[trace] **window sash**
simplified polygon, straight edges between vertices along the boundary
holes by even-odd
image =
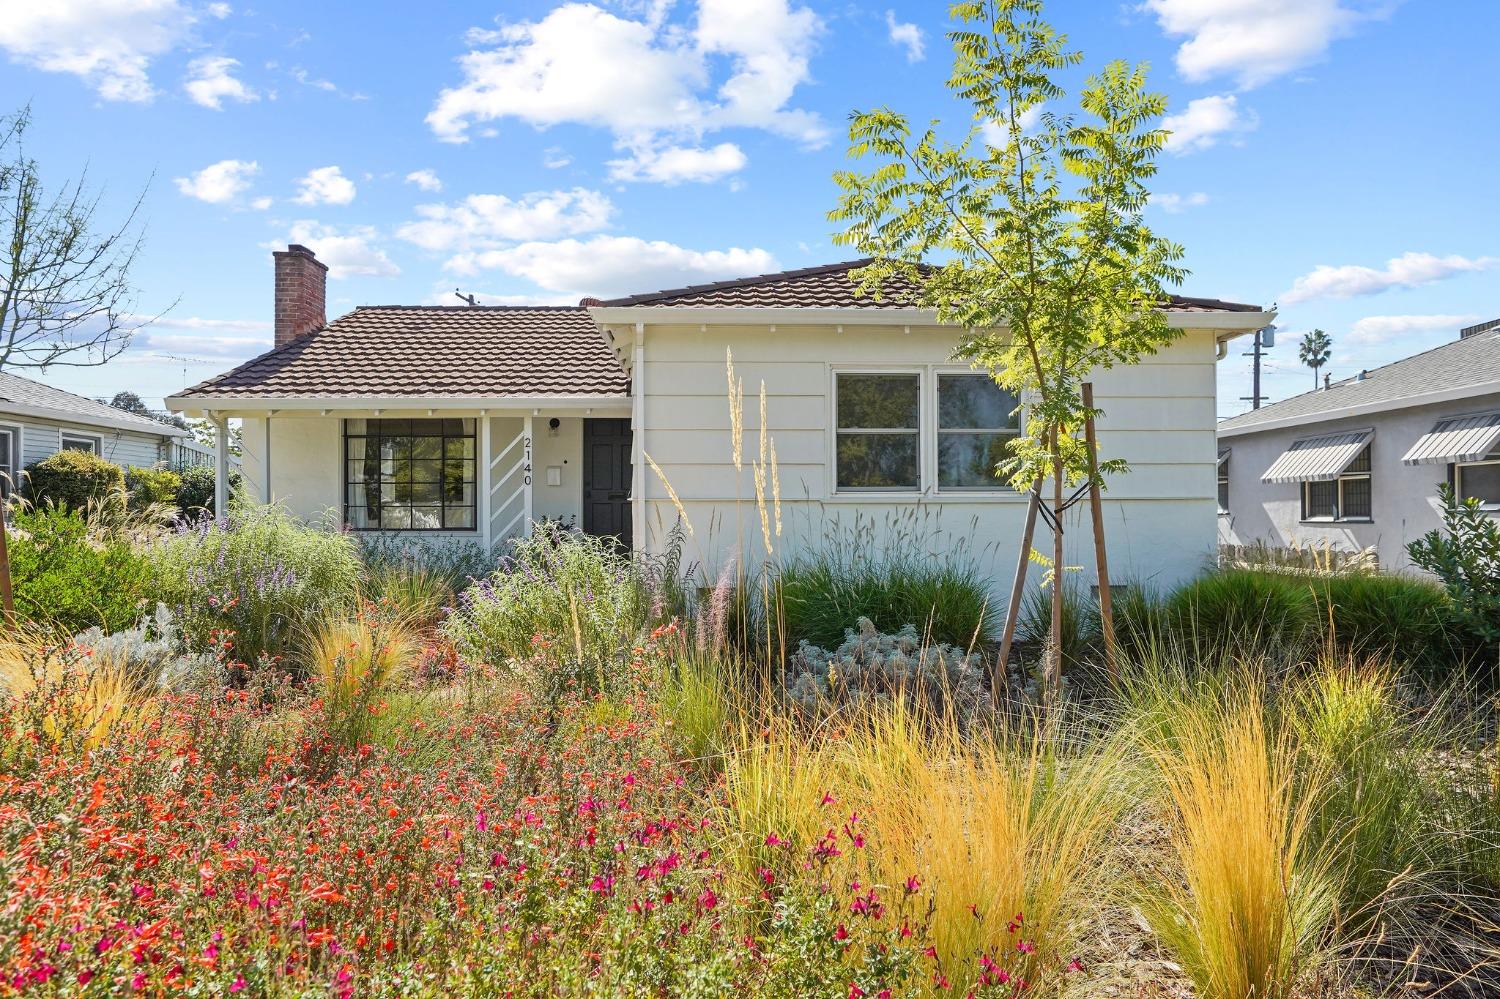
[[[922,489],[924,387],[921,372],[893,369],[886,371],[858,371],[836,372],[834,379],[834,470],[835,490],[841,492],[918,492]],[[915,389],[915,398],[909,401],[911,417],[908,425],[884,426],[854,424],[854,399],[845,395],[845,388],[861,383],[868,385],[882,381],[893,383],[893,387]],[[907,407],[908,401],[894,398],[890,410]],[[864,405],[868,400],[860,399],[857,404]],[[884,454],[875,451],[883,446]]]
[[[72,450],[83,451],[95,455],[99,455],[99,442],[97,438],[68,434],[61,434],[60,439],[60,450]]]
[[[0,448],[3,448],[3,454],[0,454],[0,498],[8,498],[14,485],[16,459],[16,453],[18,438],[15,430],[8,428],[0,428]]]
[[[1360,522],[1373,520],[1372,476],[1368,474],[1343,475],[1334,480],[1319,482],[1303,482],[1302,487],[1302,520],[1309,522]],[[1349,486],[1355,483],[1362,484],[1365,495],[1359,496],[1359,486],[1354,490],[1355,498],[1351,503],[1360,505],[1364,508],[1352,513],[1348,511],[1351,504]]]
[[[1455,466],[1455,491],[1460,499],[1472,497],[1480,499],[1482,508],[1489,510],[1500,509],[1500,452],[1478,462],[1460,463]],[[1493,479],[1488,485],[1494,490],[1483,495],[1467,481],[1466,472],[1472,469],[1482,469],[1481,476]]]
[[[475,420],[463,419],[364,419],[344,421],[344,498],[346,523],[355,531],[473,531],[477,529],[477,440]]]

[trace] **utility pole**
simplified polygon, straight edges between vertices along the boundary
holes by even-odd
[[[1240,397],[1242,401],[1250,401],[1253,409],[1259,409],[1262,402],[1269,398],[1261,395],[1261,373],[1263,350],[1274,347],[1276,326],[1270,325],[1255,332],[1253,350],[1241,355],[1253,358],[1253,374],[1252,397]]]

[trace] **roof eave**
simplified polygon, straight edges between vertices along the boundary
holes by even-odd
[[[191,433],[168,424],[143,418],[138,422],[124,416],[117,418],[109,415],[91,416],[73,411],[6,400],[0,402],[0,413],[34,417],[86,427],[107,427],[111,429],[144,434],[174,437],[190,437]]]
[[[589,307],[588,313],[600,326],[649,325],[830,325],[889,327],[940,325],[935,310],[914,308],[848,308],[784,307],[698,308],[641,305]],[[1165,312],[1170,327],[1180,329],[1202,329],[1228,334],[1217,339],[1226,340],[1263,328],[1275,319],[1275,310],[1252,312]]]
[[[1422,393],[1391,400],[1385,400],[1294,415],[1256,422],[1242,427],[1219,427],[1216,434],[1221,438],[1243,436],[1255,433],[1306,425],[1313,422],[1321,422],[1355,417],[1375,413],[1463,399],[1478,395],[1500,393],[1500,378],[1486,382]]]
[[[343,395],[284,397],[265,395],[245,395],[225,396],[178,394],[164,400],[169,410],[195,416],[280,413],[294,412],[299,414],[381,410],[404,412],[472,412],[480,410],[504,411],[578,409],[619,409],[628,411],[632,401],[627,393],[615,394],[473,397],[457,396],[430,398],[399,396],[378,397]]]

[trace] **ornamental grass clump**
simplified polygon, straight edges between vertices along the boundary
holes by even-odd
[[[0,641],[0,696],[5,703],[0,741],[15,751],[17,740],[30,740],[72,755],[98,748],[120,732],[141,727],[154,714],[150,688],[131,673],[127,663],[110,657],[96,662],[87,648],[70,643],[59,644],[40,631],[23,628]],[[0,750],[7,758],[15,755],[12,751]]]
[[[610,679],[643,635],[650,613],[650,594],[629,558],[617,551],[612,540],[570,532],[552,525],[539,525],[530,536],[512,542],[512,549],[495,572],[465,589],[453,614],[444,622],[443,631],[464,658],[505,668],[528,660],[543,650],[587,684],[597,686]]]
[[[311,627],[305,654],[309,675],[321,703],[325,730],[339,747],[352,748],[369,742],[381,716],[389,707],[389,700],[409,677],[423,646],[417,627],[411,621],[388,609],[368,604],[355,614],[327,611]]]
[[[282,656],[299,665],[298,639],[306,634],[306,626],[325,610],[351,607],[361,578],[361,563],[356,540],[330,522],[305,524],[277,505],[236,507],[227,518],[204,518],[186,523],[147,548],[166,599],[191,640],[204,643],[217,631],[233,631],[237,657],[253,665],[261,656]]]

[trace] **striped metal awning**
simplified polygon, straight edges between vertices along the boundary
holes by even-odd
[[[1218,449],[1217,458],[1217,463],[1221,468],[1230,457],[1231,449],[1227,447]]]
[[[1367,429],[1302,439],[1294,442],[1264,473],[1261,480],[1267,483],[1290,483],[1328,481],[1338,478],[1358,457],[1373,436],[1373,430]]]
[[[1440,420],[1429,433],[1422,436],[1401,460],[1407,465],[1444,464],[1478,461],[1490,454],[1500,439],[1500,413],[1488,413]]]

